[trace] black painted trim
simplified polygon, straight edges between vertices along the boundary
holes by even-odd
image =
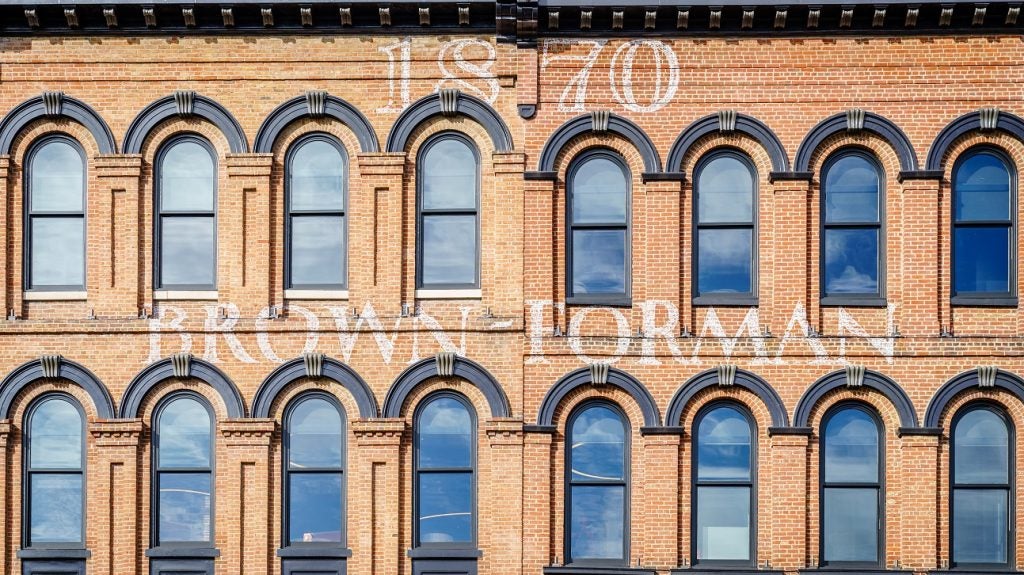
[[[910,436],[941,436],[943,431],[941,428],[925,427],[914,428],[912,427],[900,427],[896,430],[899,437]]]
[[[555,434],[557,431],[557,427],[553,425],[524,425],[522,430],[526,433],[538,433]]]
[[[80,364],[63,358],[60,364],[59,377],[70,381],[78,385],[86,391],[92,400],[98,417],[102,419],[110,419],[115,417],[115,412],[113,401],[109,392],[102,382],[92,373]],[[23,364],[15,369],[0,382],[0,419],[8,419],[14,398],[26,387],[38,380],[45,379],[41,359],[36,359]]]
[[[153,555],[149,562],[150,568],[149,575],[178,575],[181,573],[186,573],[190,575],[194,573],[202,573],[206,575],[214,575],[214,559],[195,555],[187,557],[163,557]]]
[[[670,575],[784,575],[785,571],[775,570],[749,569],[721,568],[717,568],[698,567],[691,569],[674,569],[669,571]]]
[[[212,547],[170,547],[150,547],[145,552],[145,556],[153,558],[190,558],[194,559],[201,558],[215,558],[221,555],[220,550]]]
[[[1001,297],[997,296],[992,297],[980,296],[955,295],[951,297],[951,304],[955,306],[966,307],[997,307],[1010,308],[1019,306],[1019,299],[1015,296],[1005,296]],[[1015,276],[1013,267],[1011,267],[1011,274]],[[1015,258],[1015,252],[1010,255]]]
[[[883,116],[870,112],[865,112],[863,131],[872,133],[886,140],[896,153],[903,171],[912,172],[918,170],[918,161],[913,147],[905,133],[893,122]],[[826,139],[838,133],[843,133],[847,131],[847,112],[840,112],[823,120],[809,131],[801,143],[797,151],[795,163],[795,170],[799,172],[810,172],[810,161],[813,154]]]
[[[569,142],[581,135],[598,133],[593,131],[593,121],[590,114],[585,114],[574,118],[566,122],[552,133],[543,147],[539,158],[538,167],[538,172],[552,172],[557,173],[556,160],[559,154]],[[652,141],[643,129],[627,118],[611,113],[609,117],[607,132],[616,134],[631,142],[640,154],[644,165],[644,173],[661,173],[662,169],[660,157]]]
[[[687,178],[685,172],[675,172],[668,171],[661,173],[644,173],[641,175],[644,183],[655,181],[672,181],[685,182]]]
[[[253,148],[255,153],[271,153],[274,145],[281,132],[291,123],[302,118],[310,117],[306,96],[298,96],[283,103],[273,110],[261,124],[256,134]],[[360,151],[364,153],[375,153],[380,151],[379,141],[369,121],[355,106],[333,95],[327,95],[324,116],[332,118],[347,126],[355,135],[360,145]]]
[[[831,568],[824,567],[820,568],[811,568],[799,569],[797,573],[811,575],[825,575],[831,573],[846,575],[913,575],[914,571],[910,570],[884,569],[842,568]]]
[[[759,397],[771,415],[771,428],[789,429],[789,422],[787,410],[781,398],[771,385],[757,375],[742,369],[737,369],[734,385],[746,389]],[[680,425],[683,412],[695,396],[704,390],[719,384],[717,369],[713,368],[699,373],[692,377],[677,390],[670,401],[666,415],[666,425]]]
[[[759,299],[757,295],[741,294],[735,296],[726,293],[712,292],[708,294],[696,296],[692,298],[692,305],[697,306],[746,307],[755,307],[759,305]],[[755,265],[753,275],[757,276]],[[694,277],[694,284],[696,284],[696,277]]]
[[[976,111],[959,117],[951,122],[939,132],[932,144],[926,160],[926,169],[930,171],[943,171],[947,151],[956,140],[967,133],[981,129],[980,112]],[[1008,133],[1024,143],[1024,119],[1006,111],[1000,110],[998,116],[996,129]]]
[[[416,559],[474,559],[483,557],[483,551],[477,548],[434,548],[416,547],[407,550],[407,556]]]
[[[438,376],[436,357],[430,357],[422,360],[406,368],[396,379],[389,389],[385,398],[382,413],[383,418],[402,418],[402,409],[409,395],[417,385]],[[511,413],[510,404],[504,391],[495,378],[483,367],[467,358],[456,356],[452,375],[467,381],[479,389],[487,400],[491,410],[491,416],[497,418],[509,417]]]
[[[871,296],[865,297],[858,297],[854,295],[834,295],[821,297],[820,304],[823,307],[865,307],[884,308],[888,305],[886,297]],[[881,256],[879,275],[883,275],[884,253]],[[884,237],[879,239],[884,242]]]
[[[390,153],[398,153],[405,152],[410,138],[414,130],[423,122],[442,113],[439,92],[424,97],[413,103],[400,114],[391,129],[386,141],[385,150]],[[483,127],[491,137],[494,150],[498,152],[508,152],[514,149],[513,138],[509,129],[499,114],[482,99],[460,92],[456,101],[456,113],[473,119]]]
[[[151,389],[163,381],[175,377],[171,358],[165,358],[154,363],[143,369],[128,385],[120,403],[118,418],[141,418],[140,408],[143,400]],[[229,378],[215,366],[201,359],[192,357],[191,362],[191,377],[205,382],[213,387],[222,398],[229,418],[245,418],[245,405],[237,388]]]
[[[91,550],[86,549],[19,549],[16,556],[21,559],[86,559],[92,556]]]
[[[1001,575],[1024,575],[1024,571],[1010,570],[1011,569],[1004,570],[993,567],[992,569],[986,570],[957,569],[945,570],[930,570],[926,571],[927,575],[992,575],[996,574]]]
[[[167,119],[178,117],[177,107],[173,94],[154,101],[141,111],[128,127],[122,146],[122,154],[140,154],[144,141],[156,126]],[[249,151],[247,139],[239,123],[229,111],[213,99],[197,94],[195,94],[193,116],[203,118],[215,125],[223,134],[228,142],[231,153],[245,153]]]
[[[570,372],[557,381],[547,392],[540,406],[536,425],[543,426],[554,426],[554,415],[555,411],[565,397],[574,390],[582,386],[592,384],[590,369],[585,367]],[[607,385],[618,387],[633,397],[644,417],[644,427],[661,427],[660,414],[652,395],[642,383],[627,372],[609,366]]]
[[[657,571],[653,569],[641,568],[619,567],[601,567],[579,566],[565,565],[567,566],[545,566],[542,571],[543,575],[657,575]]]
[[[784,173],[789,172],[789,163],[788,156],[778,136],[765,124],[759,120],[749,115],[738,113],[734,132],[744,134],[758,141],[770,157],[772,165],[772,173]],[[693,122],[677,137],[670,150],[666,166],[666,171],[673,171],[681,168],[683,159],[693,145],[699,140],[707,135],[720,133],[719,115],[715,113],[701,118]]]
[[[276,552],[276,556],[283,558],[324,558],[335,559],[348,558],[352,556],[352,549],[338,545],[340,546],[299,547],[291,546],[283,548],[279,548]]]
[[[110,128],[94,109],[78,99],[65,95],[62,100],[60,117],[70,119],[84,126],[92,135],[101,154],[117,154],[117,146]],[[24,101],[12,109],[0,122],[0,154],[6,155],[10,154],[14,140],[28,124],[38,119],[48,117],[42,95]]]
[[[281,575],[347,575],[347,558],[282,558],[281,563]]]
[[[305,364],[302,356],[284,363],[274,370],[260,385],[255,395],[251,408],[252,418],[269,418],[271,406],[283,389],[291,383],[306,377]],[[365,419],[378,417],[379,412],[377,403],[372,391],[358,373],[348,366],[333,358],[325,357],[322,368],[322,377],[333,380],[350,392],[359,408],[359,417]]]
[[[769,427],[767,431],[769,436],[783,436],[787,435],[792,436],[811,436],[813,433],[813,429],[809,427]]]
[[[915,171],[900,171],[897,180],[901,183],[907,180],[940,180],[944,177],[944,172],[940,170],[917,170]]]
[[[21,575],[86,575],[86,560],[83,558],[74,558],[68,559],[52,558],[32,559],[24,558],[21,562],[22,564]]]
[[[914,428],[918,427],[918,419],[913,404],[904,390],[894,381],[882,374],[872,370],[866,370],[862,387],[872,389],[881,393],[888,398],[897,411],[901,427]],[[793,419],[795,427],[809,427],[810,414],[815,405],[827,394],[832,391],[846,386],[846,371],[842,370],[833,372],[820,378],[805,391],[798,402]]]
[[[553,171],[524,171],[524,180],[533,181],[557,181],[557,172]]]
[[[929,402],[925,412],[924,423],[924,428],[941,428],[940,418],[950,402],[963,391],[978,388],[977,370],[970,370],[954,377],[937,390]],[[1024,403],[1024,381],[1018,375],[1000,369],[997,373],[995,381],[995,387],[1011,393]]]
[[[659,426],[651,427],[643,426],[638,429],[643,436],[668,435],[686,436],[686,432],[684,428],[679,426]]]

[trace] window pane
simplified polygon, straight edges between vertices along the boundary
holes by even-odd
[[[878,294],[878,276],[879,246],[877,229],[825,229],[825,282],[827,294]]]
[[[697,188],[698,202],[698,215],[700,223],[721,222],[753,222],[753,200],[754,180],[750,169],[747,164],[735,157],[722,155],[705,165],[698,176]]]
[[[626,203],[628,184],[622,167],[611,159],[600,157],[596,157],[586,161],[574,174],[571,191],[572,197],[572,223],[616,223],[625,224],[627,209]]]
[[[745,561],[750,559],[750,491],[748,487],[699,487],[697,493],[697,560],[740,560]]]
[[[84,286],[85,262],[84,219],[79,217],[63,218],[51,218],[33,217],[31,223],[31,287],[62,286]]]
[[[586,409],[574,418],[571,434],[571,481],[603,481],[624,479],[625,441],[625,426],[619,415],[613,410],[603,406],[593,406]]]
[[[159,417],[159,467],[164,468],[209,468],[211,460],[211,424],[209,412],[197,400],[187,397],[181,397],[171,401],[161,411]]]
[[[994,154],[981,152],[974,154],[960,164],[954,177],[955,200],[954,204],[956,221],[987,220],[1010,220],[1010,178],[1008,169],[1001,159]]]
[[[956,227],[954,231],[955,291],[959,293],[968,292],[990,292],[1009,293],[1010,246],[1011,240],[1009,227]]]
[[[571,559],[622,559],[624,551],[624,486],[571,486]]]
[[[215,252],[216,248],[214,219],[210,217],[175,217],[161,219],[161,286],[188,285],[213,285],[215,281]]]
[[[697,272],[698,290],[700,294],[715,293],[752,293],[752,229],[700,229],[698,233],[698,268]]]
[[[292,468],[342,468],[342,423],[340,414],[336,407],[326,400],[318,398],[305,399],[293,409],[288,420],[288,444],[289,463]]]
[[[83,523],[82,476],[78,474],[31,474],[31,483],[30,538],[32,545],[47,542],[80,542],[84,541],[82,531]]]
[[[211,500],[211,478],[209,473],[161,473],[160,478],[159,507],[159,534],[160,542],[206,542],[210,540]]]
[[[751,435],[750,424],[744,415],[732,407],[720,407],[706,414],[701,420],[698,431],[698,480],[748,480],[752,477],[750,471],[751,459]]]
[[[289,190],[291,210],[344,210],[345,159],[335,146],[323,140],[308,140],[293,153],[289,167],[290,186]]]
[[[626,277],[626,230],[572,230],[572,281],[574,294],[614,293],[624,294]]]
[[[32,212],[68,212],[83,211],[84,195],[83,191],[85,166],[82,157],[72,144],[64,141],[55,140],[45,144],[33,154],[30,169],[30,208]]]
[[[475,155],[466,143],[458,139],[448,138],[437,142],[429,148],[422,163],[421,172],[422,208],[426,210],[435,209],[475,209],[477,204],[477,164]]]
[[[289,526],[291,542],[341,542],[342,518],[342,476],[338,474],[312,474],[292,473],[289,478],[290,483],[289,496]]]
[[[829,169],[825,181],[826,205],[826,222],[874,222],[879,220],[879,175],[874,164],[862,156],[850,155],[837,160]]]
[[[215,177],[214,161],[209,151],[202,145],[194,141],[184,140],[172,145],[163,156],[159,171],[160,181],[161,211],[214,211],[214,199]]]
[[[1008,430],[1002,418],[987,409],[975,409],[960,417],[953,434],[955,471],[954,482],[962,484],[992,484],[1009,483],[1008,446]]]
[[[825,561],[853,561],[874,562],[878,560],[878,494],[876,489],[853,489],[829,488],[824,490],[824,519],[823,532]]]
[[[1007,562],[1008,499],[1006,490],[954,490],[953,513],[953,561],[957,563],[1003,563]]]
[[[477,280],[477,224],[475,215],[458,216],[423,216],[423,247],[422,280],[423,285],[436,284],[475,284]]]
[[[296,285],[345,285],[344,271],[346,254],[344,242],[344,218],[340,216],[294,216],[291,221],[291,284]]]
[[[421,473],[419,477],[419,491],[418,495],[419,513],[419,537],[421,543],[472,542],[472,473]]]
[[[417,431],[419,440],[419,467],[424,468],[441,468],[472,467],[473,463],[472,449],[474,432],[471,415],[463,403],[451,397],[439,397],[430,401],[419,415]]]
[[[30,467],[38,469],[80,469],[82,465],[82,420],[80,412],[65,399],[51,399],[43,402],[32,413],[30,427]]]
[[[874,483],[879,481],[879,431],[874,419],[862,410],[855,408],[848,408],[835,413],[828,421],[825,431],[825,482],[865,482]]]

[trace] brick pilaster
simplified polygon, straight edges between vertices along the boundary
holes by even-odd
[[[142,245],[153,247],[150,241],[142,241],[141,235],[146,227],[139,221],[140,183],[142,175],[142,158],[138,155],[109,155],[95,157],[94,163],[99,190],[91,194],[88,204],[88,247],[87,285],[89,303],[98,317],[137,317],[141,306],[148,304],[149,295],[144,293],[144,284],[140,282],[139,251]]]
[[[273,419],[239,419],[218,422],[226,465],[219,467],[216,474],[217,492],[216,515],[220,520],[215,531],[216,543],[222,554],[220,562],[228,572],[249,575],[266,575],[273,572],[273,566],[269,564],[267,550],[273,546],[268,530],[270,509],[281,503],[270,487],[270,446],[277,426]]]
[[[530,477],[530,481],[524,484],[522,500],[528,503],[523,510],[523,537],[522,574],[541,573],[543,566],[553,563],[552,540],[554,530],[554,521],[563,514],[552,508],[551,487],[554,472],[552,454],[553,433],[526,433],[524,439],[524,476]]]
[[[900,299],[899,327],[902,334],[933,337],[939,334],[943,323],[948,323],[949,271],[948,250],[943,252],[939,245],[939,238],[944,236],[943,229],[949,229],[949,220],[938,216],[943,211],[942,190],[940,179],[909,179],[902,182],[901,197],[903,215],[902,222],[914,222],[916,225],[902,225],[902,259],[899,270],[889,270],[890,279],[898,272],[902,287],[902,294],[891,294]]]
[[[220,301],[229,301],[239,306],[242,317],[253,317],[273,300],[271,292],[272,278],[280,276],[282,270],[272,269],[270,250],[271,239],[270,192],[273,158],[272,154],[229,154],[226,158],[228,189],[220,192],[218,199],[218,293]]]
[[[916,571],[928,571],[937,567],[937,545],[939,530],[937,510],[938,498],[938,477],[940,450],[940,435],[904,435],[901,439],[901,458],[903,483],[901,512],[902,518],[902,555],[899,559],[904,568]]]
[[[12,432],[12,426],[10,420],[0,420],[0,506],[4,509],[11,509],[11,503],[7,487],[10,483],[9,478],[9,455],[8,442]],[[13,522],[6,523],[0,527],[0,572],[10,573],[12,568],[10,551],[11,545],[9,539],[13,534]]]
[[[760,224],[760,247],[762,259],[768,255],[772,262],[770,271],[761,263],[762,271],[771,274],[770,284],[765,277],[761,279],[762,309],[771,310],[770,326],[774,333],[784,333],[791,315],[797,304],[801,303],[806,306],[808,321],[816,325],[819,314],[818,293],[811,285],[808,269],[817,269],[817,264],[809,261],[808,243],[809,237],[808,204],[811,184],[810,180],[779,180],[772,184],[773,202],[773,221],[762,220]],[[771,250],[771,254],[765,254],[764,250]]]
[[[773,435],[770,440],[771,462],[769,472],[761,474],[762,482],[760,486],[759,501],[769,502],[761,508],[761,512],[771,512],[770,533],[758,533],[758,548],[770,548],[770,561],[773,568],[795,571],[806,566],[808,560],[807,537],[808,489],[807,462],[810,435]],[[786,545],[778,544],[784,540]]]
[[[564,281],[564,275],[555,273],[559,268],[556,259],[555,238],[556,240],[554,201],[557,185],[555,180],[525,180],[524,185],[523,251],[524,255],[523,279],[524,301],[544,301],[553,302],[559,291],[556,287],[558,281]],[[550,334],[553,324],[558,314],[551,308],[545,315],[543,325],[545,334]],[[529,317],[529,303],[527,303],[527,317]]]
[[[646,482],[643,488],[644,538],[645,544],[642,553],[642,566],[651,566],[663,569],[679,566],[679,547],[678,543],[680,482],[679,466],[681,435],[674,434],[664,435],[644,435],[643,442],[643,462]]]
[[[485,489],[478,489],[478,534],[483,556],[480,572],[499,573],[510,575],[522,574],[520,562],[523,551],[523,533],[522,508],[524,437],[522,421],[510,419],[493,419],[482,425],[487,437],[487,452],[485,456],[481,449],[478,455],[480,459],[478,485],[490,486]],[[486,457],[486,466],[482,464]]]
[[[403,203],[405,153],[358,154],[360,179],[357,186],[349,186],[351,212],[348,245],[361,247],[350,251],[349,270],[362,269],[362,273],[350,274],[350,301],[353,308],[361,310],[365,302],[372,302],[380,315],[399,315],[403,301],[412,304],[414,285],[412,281],[403,282],[405,243],[406,239],[403,224],[404,201]]]
[[[524,267],[523,254],[518,237],[507,231],[521,228],[525,206],[522,188],[522,179],[525,168],[525,155],[517,152],[493,153],[492,160],[494,172],[494,188],[490,198],[484,197],[481,207],[482,234],[481,241],[481,276],[484,300],[484,305],[493,307],[493,313],[503,316],[518,315],[517,305],[523,300],[523,284],[519,282],[507,282],[505,278],[522,277]]]
[[[354,451],[349,460],[355,462],[349,477],[348,490],[350,494],[359,493],[360,497],[349,497],[348,539],[353,552],[349,571],[353,573],[405,573],[408,560],[402,547],[400,516],[401,505],[400,494],[404,492],[401,469],[401,443],[406,430],[406,421],[398,419],[380,419],[376,420],[356,420],[351,424],[355,439]]]
[[[140,486],[138,464],[140,443],[143,432],[142,419],[106,420],[92,421],[89,426],[96,457],[89,462],[87,483],[89,492],[86,543],[92,554],[89,564],[89,572],[98,575],[116,575],[120,573],[139,571],[138,559],[141,553],[136,544],[146,536],[139,531],[146,529],[139,521]]]

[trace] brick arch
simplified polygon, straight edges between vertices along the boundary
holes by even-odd
[[[147,137],[157,126],[166,120],[180,117],[174,94],[159,99],[151,103],[139,113],[129,126],[122,145],[122,154],[140,154]],[[231,153],[245,153],[249,151],[247,139],[239,123],[229,111],[213,99],[196,94],[194,98],[193,116],[205,119],[218,128],[227,141]]]
[[[134,418],[141,417],[143,400],[152,389],[163,382],[174,377],[173,358],[165,358],[150,365],[141,371],[128,385],[123,396],[118,414],[120,418]],[[245,418],[245,406],[240,393],[232,381],[222,372],[212,364],[203,360],[189,357],[190,373],[188,377],[200,380],[208,384],[218,393],[224,404],[228,418]]]
[[[893,122],[883,116],[870,112],[865,112],[864,124],[862,130],[873,134],[885,140],[896,153],[899,160],[901,171],[916,171],[918,167],[918,161],[914,149],[905,133]],[[822,144],[828,139],[837,134],[847,132],[848,128],[847,112],[841,112],[825,119],[812,128],[804,138],[797,151],[794,170],[798,172],[806,172],[810,170],[812,157]]]
[[[940,131],[933,142],[927,156],[926,165],[926,170],[943,170],[946,163],[948,152],[955,142],[968,133],[982,130],[981,117],[981,111],[976,111],[961,116],[951,122]],[[1019,141],[1024,142],[1024,119],[1011,113],[999,110],[995,130],[1007,133]]]
[[[102,382],[90,371],[78,363],[61,358],[57,377],[74,383],[83,389],[89,396],[99,417],[105,419],[111,419],[115,417],[115,411],[113,401],[109,392]],[[6,419],[10,417],[10,411],[15,398],[22,391],[34,382],[47,379],[42,364],[42,359],[36,359],[23,364],[6,376],[0,384],[0,419]]]
[[[943,416],[948,407],[959,394],[979,387],[978,370],[971,370],[955,376],[938,389],[930,400],[925,412],[924,427],[929,428],[941,428]],[[999,370],[996,375],[993,387],[1007,392],[1024,403],[1024,379],[1011,372]]]
[[[420,361],[410,366],[399,375],[387,393],[381,415],[386,418],[400,418],[408,398],[416,387],[429,380],[440,375],[436,357],[432,357]],[[467,381],[483,393],[491,410],[491,416],[497,418],[510,417],[511,409],[506,394],[497,381],[485,368],[467,358],[455,356],[451,376]]]
[[[543,426],[554,426],[555,413],[559,406],[566,397],[575,390],[586,385],[593,385],[590,368],[580,368],[562,377],[547,392],[542,402],[538,413],[537,424]],[[608,367],[607,385],[615,387],[629,394],[641,411],[645,427],[657,427],[661,425],[659,411],[653,397],[644,385],[631,375],[624,371]]]
[[[593,129],[593,119],[591,115],[582,115],[568,121],[558,128],[548,139],[541,151],[538,167],[538,172],[552,172],[556,170],[557,159],[565,147],[573,140],[582,135],[589,134],[597,135],[601,134]],[[660,173],[662,170],[660,157],[652,141],[643,129],[630,120],[614,114],[609,114],[607,132],[620,136],[630,142],[639,153],[642,159],[646,173]]]
[[[271,417],[271,407],[280,394],[289,384],[308,376],[304,359],[300,357],[286,362],[273,371],[261,384],[255,395],[251,410],[252,417],[267,418]],[[378,416],[378,407],[372,392],[367,384],[355,371],[333,358],[324,357],[321,377],[335,381],[347,390],[353,397],[359,409],[359,418],[374,418]]]
[[[14,141],[26,126],[39,119],[52,118],[64,118],[72,120],[85,127],[92,135],[100,154],[117,154],[117,146],[110,128],[98,113],[84,102],[68,96],[60,96],[61,105],[57,114],[48,114],[43,95],[22,102],[7,114],[0,123],[0,154],[6,155],[10,154]]]
[[[778,136],[765,124],[754,117],[743,114],[737,114],[733,132],[743,134],[758,142],[768,155],[774,172],[785,172],[789,170],[789,163],[788,156]],[[669,154],[666,169],[670,171],[680,170],[685,158],[693,147],[702,139],[711,134],[717,134],[721,132],[721,124],[720,115],[716,113],[700,118],[689,125],[677,138],[673,144]]]
[[[306,96],[299,96],[283,103],[273,110],[263,122],[256,133],[254,148],[254,153],[272,153],[277,139],[288,125],[302,118],[313,118]],[[348,127],[356,136],[362,152],[371,153],[379,152],[379,141],[369,121],[356,107],[337,97],[327,95],[322,116],[334,119]]]
[[[508,152],[514,149],[513,138],[507,126],[498,113],[485,101],[465,93],[457,92],[455,100],[455,114],[471,118],[483,127],[491,138],[494,150],[498,152]],[[386,142],[385,151],[393,153],[406,151],[409,142],[414,132],[419,125],[431,118],[445,114],[442,105],[440,93],[435,93],[422,98],[412,104],[402,112],[391,129]]]
[[[757,396],[766,407],[771,418],[771,427],[789,427],[789,420],[786,408],[777,392],[765,381],[756,375],[745,370],[736,369],[734,386],[748,390]],[[720,385],[718,369],[709,369],[692,377],[677,390],[669,404],[665,420],[667,425],[680,425],[685,410],[698,394],[705,390]]]
[[[896,411],[902,428],[918,428],[917,414],[906,392],[894,381],[880,373],[870,370],[865,370],[863,387],[877,391],[887,398]],[[796,407],[793,421],[795,427],[809,427],[812,412],[818,403],[828,394],[833,391],[847,386],[847,377],[846,370],[832,372],[822,377],[809,387],[800,398]]]

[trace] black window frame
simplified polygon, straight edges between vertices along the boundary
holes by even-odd
[[[349,199],[350,159],[346,149],[336,137],[325,132],[314,132],[304,135],[291,144],[285,156],[284,171],[284,192],[285,229],[284,272],[286,289],[313,290],[344,290],[348,288],[349,253]],[[292,277],[292,245],[293,217],[320,216],[341,217],[343,240],[342,284],[294,284]],[[344,173],[342,184],[342,210],[329,209],[311,210],[294,210],[291,205],[292,187],[292,164],[296,155],[303,146],[314,141],[326,142],[337,150],[342,162]]]
[[[64,133],[49,133],[34,141],[25,156],[23,179],[23,223],[22,270],[24,291],[49,292],[85,291],[88,281],[88,214],[88,160],[83,147],[76,139]],[[36,286],[32,284],[32,224],[34,219],[71,219],[69,218],[82,219],[83,239],[81,247],[83,256],[82,283],[71,285],[52,285]],[[32,174],[35,157],[46,145],[55,142],[62,142],[71,146],[80,155],[82,168],[82,211],[41,212],[35,215],[32,210]]]

